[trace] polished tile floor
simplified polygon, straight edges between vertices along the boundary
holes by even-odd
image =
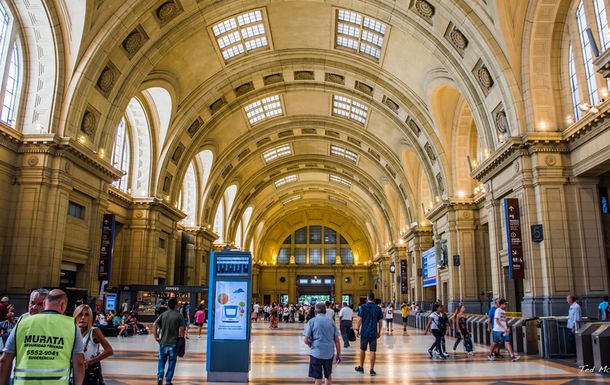
[[[354,372],[358,351],[354,344],[345,350],[343,362],[334,368],[333,379],[336,384],[549,384],[591,384],[610,383],[610,375],[595,375],[580,372],[572,362],[567,364],[543,360],[537,357],[523,357],[519,362],[501,361],[489,362],[486,358],[486,346],[475,346],[476,355],[468,357],[460,350],[446,361],[433,361],[427,358],[426,348],[432,343],[432,336],[424,336],[420,330],[409,329],[409,336],[403,336],[401,330],[396,330],[393,335],[384,335],[380,340],[376,370],[378,374],[375,378],[368,375],[368,363],[365,364],[366,375]],[[309,353],[301,338],[302,324],[280,325],[280,329],[270,330],[261,323],[253,326],[250,382],[254,384],[285,385],[314,383],[307,376]],[[126,338],[109,338],[116,354],[102,363],[107,385],[135,385],[155,383],[157,363],[157,345],[151,336],[137,336]],[[173,385],[206,384],[205,364],[206,336],[199,338],[192,328],[190,338],[187,342],[187,352],[184,358],[179,358]],[[453,339],[447,337],[447,345],[450,349]]]

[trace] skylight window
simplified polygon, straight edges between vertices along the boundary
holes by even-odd
[[[333,182],[341,184],[348,187],[351,187],[352,185],[351,181],[348,180],[340,176],[331,174],[329,178],[330,181]]]
[[[351,11],[339,9],[337,14],[336,33],[336,46],[345,48],[359,52],[374,58],[378,61],[381,57],[382,49],[386,35],[387,27],[384,23],[364,15]]]
[[[218,46],[225,61],[229,60],[239,55],[261,48],[268,47],[269,43],[265,25],[264,15],[262,10],[255,10],[231,18],[217,24],[212,27],[212,31],[216,39]]]
[[[356,121],[365,125],[368,114],[369,107],[361,103],[346,97],[337,95],[334,95],[333,100],[333,113],[336,115],[342,116]]]
[[[285,205],[289,204],[291,202],[301,199],[301,195],[294,195],[282,201],[282,204]]]
[[[267,164],[281,157],[286,156],[292,155],[292,150],[290,145],[288,144],[284,144],[271,149],[264,152],[263,155],[264,160]]]
[[[282,115],[283,111],[280,97],[278,95],[274,95],[252,103],[248,105],[244,108],[247,115],[249,121],[251,125],[253,125],[265,119],[270,118],[276,116]]]
[[[331,155],[332,155],[344,158],[354,163],[357,163],[358,157],[358,155],[354,152],[347,149],[346,148],[335,145],[331,145]]]
[[[290,175],[279,179],[275,181],[275,185],[277,189],[278,188],[288,183],[296,182],[297,180],[297,176],[295,175]]]

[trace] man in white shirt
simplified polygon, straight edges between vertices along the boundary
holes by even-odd
[[[500,299],[498,302],[499,306],[496,310],[494,316],[493,334],[493,338],[494,348],[490,349],[492,351],[504,342],[507,349],[510,354],[512,361],[517,361],[520,357],[514,354],[510,341],[510,329],[507,324],[506,317],[506,308],[508,303],[506,299]],[[487,357],[491,360],[494,360],[491,355]]]
[[[344,345],[345,348],[350,346],[349,341],[350,330],[352,327],[353,314],[353,310],[348,306],[347,302],[343,302],[343,306],[339,312],[340,326],[340,330]]]
[[[325,305],[326,307],[326,314],[325,312],[326,317],[334,321],[335,319],[335,312],[330,305],[330,301],[326,301]]]
[[[573,295],[569,295],[566,299],[567,303],[570,305],[569,310],[567,324],[566,326],[568,330],[568,344],[570,344],[575,352],[575,334],[578,322],[581,321],[581,308],[579,304],[575,301],[575,297]]]

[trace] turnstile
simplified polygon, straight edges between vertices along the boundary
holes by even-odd
[[[592,334],[592,346],[594,362],[594,366],[599,369],[604,368],[610,368],[610,324],[606,323],[598,327],[598,329]]]

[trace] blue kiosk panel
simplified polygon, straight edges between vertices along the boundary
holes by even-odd
[[[251,290],[251,256],[249,252],[235,251],[211,252],[211,264],[209,281],[207,357],[206,366],[208,381],[227,382],[248,382],[250,366],[250,326]]]

